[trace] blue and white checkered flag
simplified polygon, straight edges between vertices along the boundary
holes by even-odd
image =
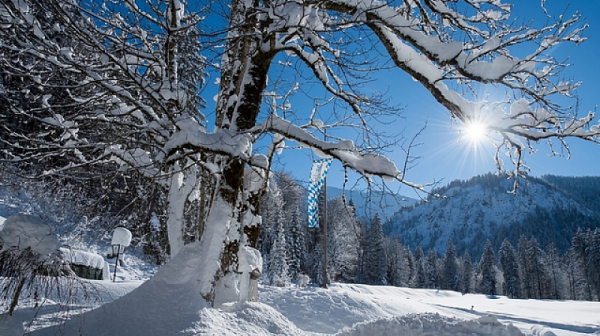
[[[310,184],[308,190],[308,227],[319,227],[318,214],[318,196],[324,184],[325,178],[327,174],[329,168],[333,160],[331,158],[327,159],[313,160],[310,179]]]

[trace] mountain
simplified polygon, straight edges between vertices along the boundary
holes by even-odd
[[[391,217],[395,213],[402,208],[413,205],[419,201],[417,199],[395,194],[373,190],[370,193],[366,190],[345,190],[345,197],[348,202],[351,198],[354,202],[358,218],[372,218],[376,212],[379,212],[382,218],[386,219]],[[328,186],[327,189],[327,198],[330,199],[338,197],[342,194],[342,189]]]
[[[441,195],[441,197],[432,196],[411,206],[402,208],[385,225],[384,230],[391,235],[399,235],[405,244],[413,248],[420,246],[425,251],[434,247],[440,253],[444,253],[448,239],[452,239],[459,255],[467,251],[474,258],[480,256],[486,239],[490,239],[496,252],[506,237],[516,249],[519,236],[535,237],[543,248],[549,242],[553,242],[562,253],[571,245],[571,239],[579,227],[586,229],[600,226],[600,177],[573,177],[545,176],[541,178],[529,177],[525,180],[520,180],[517,195],[511,194],[513,180],[508,180],[490,173],[472,178],[466,181],[454,181],[432,193]]]

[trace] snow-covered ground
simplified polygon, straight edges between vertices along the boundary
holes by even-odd
[[[188,335],[313,335],[334,334],[347,336],[360,335],[542,335],[600,335],[600,302],[527,300],[444,291],[347,284],[332,284],[328,290],[313,286],[299,288],[295,285],[285,288],[260,286],[259,302],[228,306],[220,310],[200,306],[196,314],[189,314],[156,333],[161,336],[165,333]],[[91,323],[90,318],[103,320],[94,322],[106,329],[95,334],[119,334],[118,326],[114,328],[108,313],[103,313],[103,305],[133,290],[144,281],[123,279],[123,276],[139,276],[139,272],[130,270],[131,264],[124,268],[117,283],[102,281],[85,281],[96,286],[94,300],[88,303],[76,301],[70,304],[51,300],[46,301],[37,315],[33,300],[27,300],[18,307],[13,317],[0,316],[0,335],[20,335],[23,327],[34,335],[55,335],[58,330],[72,330],[59,325],[63,321],[64,313],[57,319],[56,312],[58,308],[69,308],[71,314],[87,311],[94,307],[100,307],[96,312],[85,317],[84,321],[75,316],[71,322],[76,326]],[[155,322],[150,319],[144,322],[144,317],[156,316],[155,305],[138,302],[135,315],[128,311],[121,312],[140,320],[131,322],[151,325]],[[137,334],[130,329],[127,335],[148,335],[148,328]],[[164,315],[170,316],[169,304],[165,304]]]

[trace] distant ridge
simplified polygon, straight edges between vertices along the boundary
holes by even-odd
[[[519,188],[516,196],[506,192],[512,189],[512,181],[490,173],[462,181],[458,180],[434,191],[445,198],[429,197],[425,200],[403,208],[391,218],[384,228],[386,232],[392,235],[399,235],[404,243],[412,248],[419,246],[426,251],[434,247],[438,253],[444,253],[447,241],[451,238],[459,254],[468,251],[471,256],[480,256],[485,240],[490,238],[496,252],[506,237],[515,247],[520,236],[535,237],[543,248],[552,241],[562,253],[570,246],[572,237],[579,227],[586,229],[600,226],[600,177],[565,177],[549,175],[539,178],[531,177],[519,181]]]
[[[358,218],[372,218],[378,211],[382,218],[387,219],[389,218],[403,207],[414,205],[418,200],[416,199],[400,195],[393,194],[388,192],[384,193],[380,191],[372,191],[370,195],[366,190],[345,190],[346,201],[353,200],[355,204]],[[338,197],[342,195],[342,189],[328,186],[327,189],[327,198],[330,199]]]

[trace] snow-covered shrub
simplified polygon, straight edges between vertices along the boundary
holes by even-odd
[[[296,276],[296,280],[299,287],[303,288],[307,286],[310,281],[310,277],[308,275],[301,273]]]
[[[48,275],[53,276],[72,273],[62,260],[62,253],[58,250],[59,244],[50,227],[42,222],[36,217],[23,214],[17,214],[8,218],[4,223],[0,236],[3,242],[3,246],[0,253],[0,285],[4,298],[11,298],[8,312],[11,316],[18,302],[21,291],[27,283],[31,285],[36,277],[42,275]],[[48,283],[44,282],[43,288]]]

